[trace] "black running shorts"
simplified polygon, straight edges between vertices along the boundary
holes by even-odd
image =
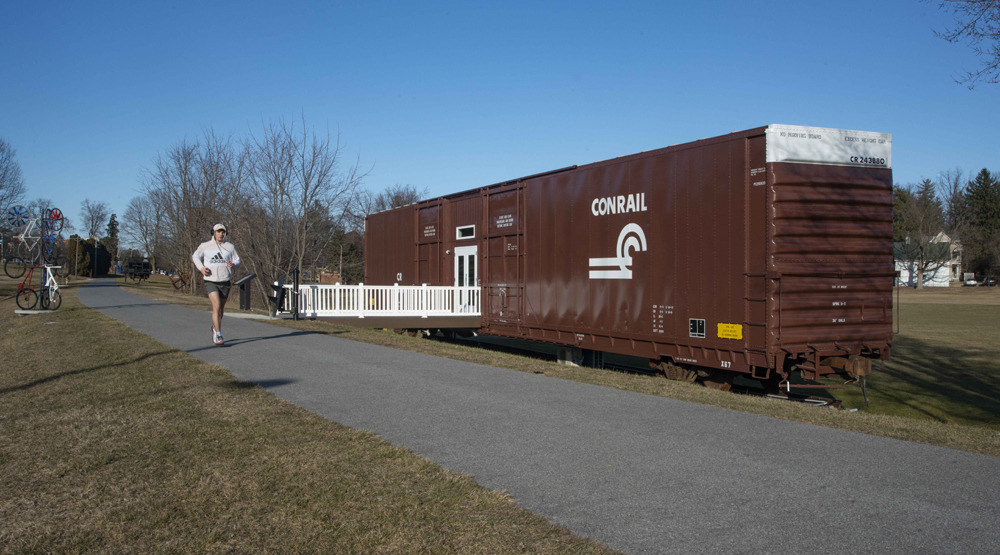
[[[205,280],[205,286],[207,294],[211,294],[213,292],[218,292],[222,299],[227,299],[231,288],[231,281],[215,282]]]

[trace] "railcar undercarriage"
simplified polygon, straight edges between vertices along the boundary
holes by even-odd
[[[811,355],[788,356],[784,354],[778,358],[780,370],[754,368],[750,375],[731,370],[712,368],[674,361],[668,357],[661,359],[651,359],[649,365],[653,372],[668,379],[690,383],[699,383],[706,387],[723,391],[733,390],[734,379],[741,375],[758,381],[767,394],[782,393],[791,394],[792,389],[844,389],[847,385],[856,384],[860,386],[867,405],[866,377],[873,372],[873,360],[880,361],[880,369],[884,369],[884,360],[879,349],[865,349],[865,355],[837,353],[833,356],[825,356],[815,351]],[[821,379],[836,376],[845,380],[843,384],[828,384],[793,382],[792,377],[796,372],[805,382],[815,382]],[[885,349],[886,358],[889,352]]]

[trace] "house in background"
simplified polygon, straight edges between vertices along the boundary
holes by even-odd
[[[935,262],[925,264],[925,270],[923,276],[923,287],[948,287],[953,282],[960,282],[962,277],[961,244],[953,240],[941,230],[929,242],[930,248],[927,253],[927,258]],[[911,248],[909,237],[906,242],[894,243],[894,250],[895,268],[900,274],[896,281],[897,286],[916,287],[919,273],[918,268],[920,262],[914,255],[915,249]]]

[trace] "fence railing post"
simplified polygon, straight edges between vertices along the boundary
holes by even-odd
[[[420,301],[419,302],[421,310],[421,318],[428,318],[428,302],[429,300],[427,296],[429,293],[428,287],[426,283],[421,285],[421,290],[419,296]]]
[[[293,270],[293,295],[292,299],[293,319],[299,321],[300,299],[299,297],[300,293],[299,270],[297,268]]]
[[[365,318],[365,312],[367,309],[367,300],[364,294],[364,284],[359,282],[358,287],[358,300],[359,318]]]

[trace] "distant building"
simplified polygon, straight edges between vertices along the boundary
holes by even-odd
[[[962,249],[960,243],[953,240],[941,230],[937,235],[930,240],[931,245],[940,245],[940,249],[947,249],[947,255],[948,261],[933,270],[923,272],[923,287],[949,287],[951,282],[960,282],[962,277]],[[904,251],[905,243],[894,243],[895,268],[900,274],[896,281],[897,286],[916,287],[918,276],[918,270],[914,262],[903,260],[899,253]]]
[[[319,282],[323,284],[334,284],[341,283],[341,275],[337,272],[331,271],[327,269],[320,269],[318,272]]]

